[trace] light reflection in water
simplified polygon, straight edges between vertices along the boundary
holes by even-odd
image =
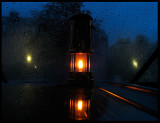
[[[85,99],[87,100],[83,99],[84,100],[80,99],[70,99],[70,119],[79,120],[88,120],[90,117],[90,99]]]

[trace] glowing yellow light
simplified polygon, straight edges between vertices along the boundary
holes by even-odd
[[[138,64],[136,60],[133,60],[133,66],[137,68],[138,66]]]
[[[37,66],[35,64],[34,68],[37,69]]]
[[[27,56],[27,61],[30,62],[31,62],[31,58],[32,59],[30,55]]]
[[[78,65],[79,69],[82,69],[83,68],[83,64],[82,60],[79,60]]]
[[[78,103],[78,109],[81,110],[82,110],[82,100],[79,100]]]

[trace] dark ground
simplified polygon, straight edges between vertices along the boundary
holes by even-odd
[[[46,84],[37,84],[25,83],[23,84],[19,84],[15,85],[9,84],[4,84],[3,83],[1,93],[2,91],[1,102],[1,116],[2,120],[38,120],[70,120],[70,99],[74,97],[78,98],[83,96],[84,98],[89,97],[91,101],[90,115],[89,120],[93,120],[114,121],[155,121],[158,119],[157,118],[127,103],[115,98],[112,96],[107,94],[96,87],[95,86],[92,90],[90,89],[71,88],[63,86],[58,86]],[[91,92],[93,92],[92,94],[91,96]]]
[[[72,97],[73,91],[78,90],[76,89],[71,89],[67,87],[62,87],[64,86],[57,87],[53,85],[35,85],[27,83],[26,84],[16,85],[3,85],[2,88],[2,120],[69,120],[69,102]],[[80,89],[80,93],[83,94],[83,90]],[[78,94],[79,95],[78,93],[74,93],[74,95]]]
[[[64,112],[65,109],[66,95],[67,94],[64,89],[55,88],[53,85],[53,87],[51,86],[47,87],[24,85],[26,86],[14,86],[2,87],[2,119],[5,120],[47,120],[60,119],[64,119],[64,117],[66,117],[65,110]]]

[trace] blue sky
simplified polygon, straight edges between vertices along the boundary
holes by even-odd
[[[106,32],[108,36],[109,44],[113,44],[115,42],[120,38],[129,38],[133,41],[136,37],[137,35],[142,34],[146,36],[150,41],[154,42],[158,40],[158,3],[156,2],[84,2],[84,7],[81,9],[87,9],[91,11],[92,13],[92,17],[94,18],[98,18],[103,19],[102,27]],[[25,17],[31,17],[30,10],[41,10],[45,2],[2,2],[2,16],[7,16],[11,10],[15,10],[19,12],[20,16]]]

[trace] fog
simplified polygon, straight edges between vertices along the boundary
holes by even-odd
[[[61,8],[57,9],[47,7],[45,2],[2,2],[2,70],[9,81],[16,80],[48,79],[53,81],[55,84],[64,83],[67,79],[67,74],[69,71],[69,25],[66,20],[77,12],[72,10],[66,9],[67,7],[78,5],[74,10],[78,10],[84,13],[90,14],[93,18],[92,23],[96,30],[92,30],[93,53],[91,57],[91,69],[94,75],[94,81],[130,81],[138,70],[143,66],[147,59],[154,51],[158,45],[158,35],[157,28],[158,23],[157,2],[148,3],[150,2],[134,2],[106,2],[90,3],[86,2],[80,3],[68,3]],[[141,81],[157,81],[157,61],[155,61],[149,71]],[[28,54],[32,55],[32,63],[28,64],[26,58]],[[135,58],[139,66],[136,69],[132,63]],[[19,14],[10,15],[13,11]],[[41,27],[40,23],[45,23],[45,26]]]

